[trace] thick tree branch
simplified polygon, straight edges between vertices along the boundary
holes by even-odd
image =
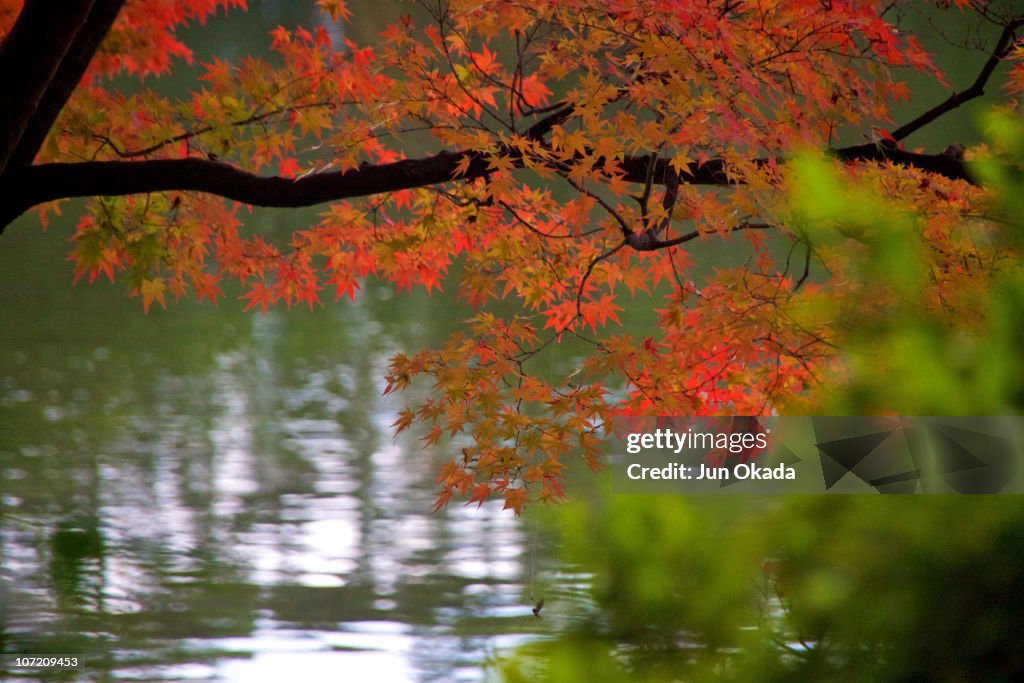
[[[432,185],[454,180],[457,165],[466,155],[471,156],[469,169],[463,177],[476,178],[485,175],[489,170],[482,154],[442,153],[435,156],[336,172],[315,173],[296,179],[260,176],[217,161],[192,158],[187,159],[40,164],[21,169],[0,179],[0,225],[4,225],[35,204],[62,198],[94,196],[112,196],[176,190],[206,193],[252,205],[270,207],[303,207],[331,201]]]
[[[81,80],[88,66],[124,4],[126,0],[94,0],[88,16],[76,32],[37,107],[8,162],[9,167],[24,166],[32,163],[62,109]],[[52,7],[53,3],[48,3],[51,13],[55,11]]]
[[[12,170],[0,178],[0,229],[32,206],[56,199],[95,196],[113,196],[166,191],[193,191],[219,196],[247,204],[268,207],[305,207],[326,202],[483,177],[491,171],[486,154],[472,151],[444,152],[433,156],[336,172],[315,173],[296,179],[260,176],[217,161],[191,158],[185,159],[41,164]],[[963,161],[951,156],[919,154],[866,144],[833,151],[834,155],[845,161],[892,161],[957,179],[969,179]],[[706,185],[726,185],[736,183],[727,174],[725,160],[713,159],[700,164],[694,163],[679,176],[679,182]],[[650,176],[650,158],[643,156],[626,156],[620,163],[626,181],[644,183]],[[665,159],[655,161],[654,178],[660,184],[673,173]],[[457,175],[458,166],[467,156],[470,160],[466,172]]]
[[[30,126],[32,119],[41,111],[48,92],[55,83],[65,57],[71,49],[79,32],[86,23],[95,2],[82,0],[26,0],[17,20],[0,47],[0,85],[3,89],[4,104],[0,109],[0,174],[11,165],[11,160]]]
[[[0,78],[9,104],[0,111],[0,231],[28,208],[47,201],[71,197],[123,195],[164,191],[192,191],[214,195],[256,206],[296,207],[484,177],[490,172],[489,157],[497,153],[521,167],[521,152],[508,148],[489,153],[475,151],[445,152],[429,157],[336,172],[313,173],[298,179],[259,176],[217,161],[192,158],[136,161],[115,161],[29,165],[125,0],[27,0],[18,20],[0,49]],[[678,174],[666,160],[645,155],[625,157],[617,162],[627,182],[666,184],[672,178],[665,196],[668,210],[674,202],[675,183],[726,185],[737,181],[728,175],[726,162],[720,158],[692,164]],[[864,144],[830,152],[843,161],[892,161],[953,178],[970,179],[962,161],[953,156],[916,154],[876,144]],[[1012,45],[1015,30],[1024,24],[1023,15],[1006,25],[992,54],[969,89],[950,98],[892,133],[899,140],[970,99],[980,96],[993,71]],[[555,103],[523,133],[526,138],[539,143],[574,113],[573,104]],[[574,162],[568,161],[559,170],[568,170]]]
[[[868,143],[829,151],[834,157],[846,162],[887,161],[912,167],[954,179],[972,180],[962,160],[943,154],[921,154],[895,149],[872,143]],[[737,182],[727,174],[728,164],[724,159],[710,159],[702,163],[694,162],[679,174],[679,182],[685,184],[728,186]],[[650,158],[644,156],[626,156],[620,163],[627,181],[642,183],[646,181]],[[673,172],[668,159],[660,158],[655,163],[653,170],[654,183],[663,184]],[[769,159],[754,159],[756,164],[768,164]]]

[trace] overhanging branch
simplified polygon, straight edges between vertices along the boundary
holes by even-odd
[[[114,161],[41,164],[14,170],[0,178],[0,226],[5,226],[32,206],[56,199],[93,196],[113,196],[168,191],[194,191],[262,207],[305,207],[327,202],[483,177],[491,170],[484,152],[465,151],[456,153],[444,152],[428,157],[341,171],[315,173],[296,179],[255,175],[222,162],[196,158],[140,161]],[[962,161],[952,156],[919,154],[867,144],[833,151],[834,155],[845,161],[891,161],[956,179],[969,179],[968,173]],[[713,159],[700,164],[694,163],[679,175],[679,182],[706,185],[726,185],[736,183],[727,174],[725,160]],[[626,156],[620,163],[626,181],[644,183],[649,177],[650,158],[646,156]],[[654,171],[656,180],[670,177],[668,160],[660,159]],[[458,165],[468,157],[470,161],[465,173],[457,175]],[[756,163],[769,163],[765,158]]]
[[[469,169],[464,177],[473,178],[483,176],[487,170],[483,155],[466,153],[442,153],[434,156],[336,172],[315,173],[296,179],[255,175],[222,162],[196,158],[140,161],[115,161],[41,164],[22,169],[0,180],[4,200],[0,206],[0,221],[9,221],[35,204],[63,198],[95,196],[114,196],[175,190],[201,192],[256,206],[271,207],[304,207],[332,201],[427,186],[450,181],[455,177],[457,164],[467,156],[471,157]]]
[[[71,49],[79,32],[87,22],[94,2],[81,0],[27,0],[12,28],[0,45],[0,82],[3,88],[3,104],[0,108],[0,173],[12,166],[11,161],[29,128],[32,119],[40,112],[47,94],[55,85],[63,60]]]
[[[1015,17],[1005,25],[990,56],[983,65],[972,85],[964,91],[952,93],[947,99],[891,133],[893,138],[900,141],[929,124],[944,114],[957,108],[969,101],[984,95],[984,89],[999,63],[1008,55],[1014,44],[1016,30],[1024,25],[1024,14]]]
[[[126,0],[95,0],[86,18],[78,27],[56,71],[23,133],[8,162],[11,167],[24,166],[32,163],[62,109],[81,80],[100,45],[124,4]],[[50,1],[46,6],[51,15],[56,10]]]

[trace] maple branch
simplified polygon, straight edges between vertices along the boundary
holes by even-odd
[[[788,273],[789,265],[789,260],[796,245],[802,243],[805,247],[805,251],[803,267],[803,271],[801,275],[794,285],[792,291],[795,292],[801,288],[807,280],[810,274],[810,269],[812,249],[810,242],[806,237],[801,237],[801,239],[794,243],[787,258],[786,273]]]
[[[901,140],[924,127],[941,116],[971,100],[983,96],[985,87],[999,63],[1008,55],[1014,44],[1016,30],[1024,25],[1024,14],[1016,16],[1005,24],[994,49],[986,61],[972,85],[962,92],[953,92],[947,99],[891,133],[894,139]]]
[[[576,300],[576,314],[573,320],[582,317],[582,298],[584,294],[586,284],[591,275],[598,263],[608,259],[628,244],[628,240],[624,239],[615,246],[603,252],[591,260],[577,289]]]
[[[664,180],[665,190],[662,205],[665,216],[656,232],[659,233],[666,230],[671,222],[672,214],[676,204],[678,196],[679,180],[679,175],[674,169],[668,168],[668,174]]]
[[[827,151],[830,155],[844,162],[887,161],[912,167],[954,179],[973,181],[966,166],[961,159],[945,154],[927,154],[910,152],[873,143],[866,143]],[[728,174],[729,163],[724,159],[717,158],[690,164],[679,173],[679,182],[688,184],[725,186],[743,183]],[[649,155],[636,156],[626,155],[619,163],[626,181],[643,183],[648,175]],[[659,158],[655,163],[653,171],[656,183],[664,185],[672,170],[669,159]],[[768,164],[771,160],[764,158],[757,158],[752,161],[759,166]]]
[[[582,232],[577,235],[570,232],[563,235],[547,233],[542,231],[525,219],[509,204],[502,200],[497,203],[510,213],[514,219],[530,231],[539,236],[549,239],[575,239],[593,234],[600,231],[599,227],[591,230]]]
[[[126,0],[96,0],[86,22],[76,34],[64,57],[58,70],[10,161],[12,165],[29,165],[38,153],[61,111],[80,82],[102,41],[109,31]]]
[[[123,5],[125,0],[26,0],[17,20],[0,47],[0,87],[4,94],[4,105],[0,110],[0,171],[31,163],[60,111],[85,72],[97,49]]]
[[[194,191],[213,195],[255,206],[297,208],[333,201],[485,177],[490,171],[486,153],[463,150],[340,171],[314,173],[297,179],[274,176],[261,176],[218,161],[192,158],[136,161],[111,161],[40,164],[11,170],[0,176],[0,234],[5,226],[34,205],[63,198],[124,195],[168,191]],[[843,161],[892,161],[957,179],[969,179],[965,164],[957,157],[943,154],[930,155],[894,150],[870,143],[831,151]],[[678,176],[680,183],[729,186],[741,182],[728,176],[726,160],[714,159],[702,163],[694,162]],[[627,182],[643,183],[649,177],[650,157],[628,155],[619,163]],[[672,171],[665,159],[655,161],[654,180],[662,185]],[[506,155],[518,165],[522,165],[522,156],[514,150],[506,150]],[[551,126],[561,111],[534,125]],[[756,163],[768,164],[769,159],[757,159]],[[467,166],[461,174],[460,163]]]
[[[112,161],[39,164],[0,176],[3,200],[0,200],[0,226],[36,204],[62,198],[96,196],[114,196],[175,190],[202,192],[257,206],[295,208],[348,198],[372,195],[452,181],[455,177],[457,164],[469,155],[470,161],[466,176],[470,178],[482,177],[488,170],[483,154],[459,153],[441,153],[431,157],[340,171],[315,173],[298,179],[256,175],[218,161],[194,158],[135,161]]]
[[[121,150],[109,137],[98,134],[93,134],[94,138],[105,145],[110,147],[119,158],[126,159],[147,156],[175,143],[185,142],[216,130],[218,126],[204,125],[163,139],[141,148]],[[289,105],[261,113],[255,113],[243,119],[233,121],[218,127],[244,127],[263,122],[277,115],[301,111],[308,109],[327,107],[331,106],[331,102],[323,101],[301,104]]]
[[[574,181],[568,175],[562,174],[562,178],[578,192],[585,194],[593,199],[617,222],[624,237],[627,241],[637,236],[622,216],[606,201],[599,195],[587,189],[581,184]]]
[[[524,133],[525,138],[536,141],[540,141],[552,130],[555,125],[559,125],[568,119],[575,110],[575,104],[562,102],[557,106],[548,107],[548,115],[534,122]]]
[[[451,54],[448,44],[448,39],[446,26],[449,21],[447,11],[440,8],[442,3],[438,2],[438,13],[435,17],[440,31],[442,52],[452,75],[458,87],[466,97],[478,107],[481,112],[488,115],[507,129],[513,130],[513,121],[505,122],[499,114],[493,111],[467,88],[459,74]],[[486,129],[484,124],[478,117],[468,116],[472,119]],[[467,41],[463,41],[467,48],[466,52],[470,52]],[[477,65],[477,71],[483,72]],[[453,34],[458,36],[457,31]]]
[[[657,230],[639,234],[634,234],[632,239],[627,238],[626,242],[637,251],[652,251],[670,248],[696,239],[705,233],[695,230],[673,238],[664,240],[657,238]],[[775,228],[770,224],[746,220],[720,234],[725,234],[745,230],[765,230]]]

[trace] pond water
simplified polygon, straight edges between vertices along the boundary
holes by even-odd
[[[486,659],[529,638],[541,637],[551,621],[533,617],[531,597],[539,573],[571,592],[574,583],[553,560],[552,547],[532,521],[519,520],[496,504],[432,512],[438,464],[447,453],[424,451],[414,439],[394,441],[389,427],[403,398],[382,397],[384,367],[391,352],[427,345],[453,327],[457,308],[446,297],[392,297],[385,287],[371,287],[355,303],[250,316],[231,300],[216,309],[185,304],[144,314],[116,285],[71,286],[60,225],[44,236],[28,219],[9,229],[0,258],[0,554],[0,653],[79,653],[84,666],[67,680],[278,681],[291,674],[305,680],[367,680],[480,680]]]

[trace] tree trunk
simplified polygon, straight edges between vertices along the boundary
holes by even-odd
[[[31,163],[64,105],[81,79],[100,44],[123,5],[125,0],[26,0],[16,22],[0,47],[0,90],[4,96],[5,105],[0,110],[0,175],[9,170]]]

